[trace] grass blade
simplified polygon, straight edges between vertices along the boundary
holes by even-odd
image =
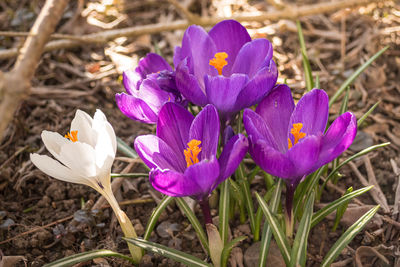
[[[378,204],[377,206],[371,209],[352,225],[347,230],[335,243],[329,251],[325,257],[321,265],[321,267],[327,267],[331,265],[331,264],[341,252],[350,242],[363,228],[372,218],[378,210],[380,206]]]
[[[278,246],[285,261],[286,265],[289,265],[290,261],[291,254],[291,250],[287,239],[283,230],[280,225],[278,220],[273,216],[267,204],[261,196],[257,193],[256,192],[256,196],[259,203],[262,209],[274,236],[276,242]]]
[[[302,55],[302,59],[304,70],[306,86],[307,91],[309,91],[314,88],[311,68],[309,60],[307,54],[304,38],[301,25],[299,21],[297,21],[297,27],[299,39],[301,50]]]
[[[301,266],[305,266],[307,247],[307,241],[309,234],[313,210],[315,195],[314,190],[308,198],[302,218],[298,227],[294,242],[293,242],[291,259],[290,263],[290,267]]]
[[[357,120],[357,127],[361,127],[360,126],[364,121],[376,108],[380,103],[380,101],[379,101],[373,105],[362,117]]]
[[[189,254],[182,252],[178,250],[167,247],[163,245],[152,242],[137,238],[124,238],[126,241],[146,250],[154,253],[160,255],[170,258],[178,262],[185,264],[189,266],[198,267],[211,267],[212,265],[206,263],[202,260]]]
[[[118,136],[117,138],[117,150],[126,156],[134,159],[138,157],[138,156],[135,150],[127,144],[121,139]]]
[[[260,260],[258,266],[262,267],[266,266],[266,262],[272,235],[272,231],[267,221],[264,223],[260,250]],[[279,178],[279,182],[278,182],[273,195],[270,202],[271,212],[276,213],[277,212],[280,201],[282,188],[283,184],[283,180]]]
[[[223,245],[225,246],[226,243],[228,239],[229,221],[229,213],[230,199],[229,186],[229,182],[230,181],[226,180],[225,181],[221,183],[220,197],[219,206],[219,229]]]
[[[44,265],[44,267],[63,267],[70,266],[97,258],[108,257],[116,257],[124,259],[134,264],[134,263],[133,259],[129,257],[119,253],[111,251],[112,250],[95,250],[93,251],[85,252],[77,254],[72,255],[58,260]]]
[[[342,197],[332,202],[323,208],[318,211],[318,212],[314,213],[311,224],[311,227],[313,227],[318,223],[324,218],[339,207],[350,200],[370,190],[373,186],[369,186],[357,190],[351,193],[343,195]]]
[[[120,173],[121,174],[115,173],[111,173],[111,178],[123,177],[128,178],[134,178],[147,177],[150,175],[147,173],[128,173],[124,174]]]
[[[209,249],[208,240],[201,223],[199,221],[193,212],[183,198],[179,198],[175,198],[177,204],[185,213],[192,226],[196,232],[199,239],[201,243],[208,253]]]
[[[338,90],[330,100],[329,102],[329,106],[331,106],[336,100],[346,89],[365,69],[383,53],[390,47],[388,46],[387,46],[379,51],[374,55],[366,62],[355,71],[340,87]]]
[[[238,237],[229,242],[228,244],[224,246],[221,257],[221,266],[223,267],[227,266],[227,262],[229,258],[231,251],[238,243],[246,239],[248,237],[243,236],[239,236],[241,237]]]
[[[336,229],[348,206],[349,201],[346,201],[344,204],[337,208],[336,215],[333,228],[332,227],[332,231],[336,231]],[[349,187],[344,194],[349,194],[349,193],[353,192],[353,187]]]
[[[146,240],[148,240],[149,239],[154,228],[157,222],[159,217],[161,214],[165,209],[172,201],[174,198],[170,196],[165,196],[153,211],[147,224],[146,230],[143,238]]]

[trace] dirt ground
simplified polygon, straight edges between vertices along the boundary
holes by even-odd
[[[72,49],[60,49],[44,54],[32,82],[32,95],[20,105],[0,145],[0,256],[23,256],[26,262],[17,257],[11,266],[38,266],[75,253],[104,248],[128,254],[128,250],[117,222],[110,209],[105,206],[98,210],[90,209],[99,198],[99,194],[88,187],[62,182],[49,177],[33,166],[29,158],[29,152],[47,153],[40,136],[43,129],[65,134],[77,108],[93,114],[98,107],[104,112],[120,138],[131,145],[136,136],[154,131],[154,127],[133,121],[122,115],[115,103],[115,94],[124,91],[120,77],[122,69],[128,65],[133,67],[139,58],[150,52],[159,52],[172,63],[173,48],[181,42],[183,30],[130,37],[121,37],[103,44],[78,46]],[[389,146],[379,149],[343,168],[338,183],[327,188],[316,208],[339,197],[350,185],[355,189],[363,188],[363,183],[374,183],[374,177],[383,194],[375,198],[368,193],[352,202],[351,208],[336,231],[332,231],[333,218],[324,220],[313,229],[309,239],[308,266],[319,266],[325,254],[345,229],[373,205],[387,203],[388,210],[381,208],[374,220],[347,246],[333,266],[394,266],[400,263],[400,224],[398,195],[400,170],[400,4],[389,1],[356,8],[339,10],[326,14],[318,14],[301,18],[306,44],[314,75],[319,74],[322,87],[331,97],[344,80],[373,55],[385,46],[391,47],[361,75],[350,88],[349,108],[359,119],[376,101],[381,103],[359,129],[355,143],[343,158],[347,157],[373,144],[392,142]],[[58,33],[81,35],[110,29],[158,23],[170,23],[183,17],[166,1],[145,0],[119,1],[103,9],[106,0],[91,1],[71,1],[57,29]],[[274,57],[279,67],[279,82],[286,80],[296,97],[300,97],[305,88],[299,43],[295,22],[288,20],[258,22],[243,22],[253,38],[268,38],[274,45]],[[189,253],[203,259],[207,259],[190,224],[175,205],[171,205],[161,216],[151,240]],[[150,214],[162,196],[149,185],[146,177],[123,180],[117,195],[139,235],[143,235]],[[184,4],[194,13],[203,16],[228,16],[242,12],[270,11],[275,9],[265,0],[184,0]],[[0,1],[0,31],[28,32],[45,1],[7,1]],[[250,254],[251,241],[249,237],[234,250],[235,258],[231,266],[241,266],[241,256],[249,267],[256,256]],[[118,154],[112,172],[145,172],[140,163]],[[171,260],[151,254],[144,256],[142,266],[181,266]],[[251,237],[249,224],[240,224],[237,215],[230,224],[233,237],[244,235]],[[0,34],[0,50],[18,47],[23,43],[24,37],[5,37]],[[84,266],[122,266],[128,263],[118,259],[106,258],[79,265]],[[15,57],[0,61],[0,70],[7,71],[12,67]],[[263,192],[263,179],[257,176],[252,185],[253,191]],[[338,113],[340,102],[331,107],[331,120]],[[295,1],[298,5],[311,4],[315,1]]]

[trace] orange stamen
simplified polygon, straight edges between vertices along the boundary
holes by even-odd
[[[289,137],[288,140],[288,148],[291,149],[293,145],[296,145],[300,139],[304,138],[306,135],[306,133],[300,132],[303,126],[303,124],[301,123],[296,123],[292,125],[294,126],[293,127],[290,132],[293,135],[294,139],[294,144],[292,144],[292,142]]]
[[[214,55],[214,58],[209,61],[209,65],[210,65],[216,68],[220,76],[221,74],[222,76],[222,70],[224,66],[228,64],[226,60],[225,60],[228,56],[228,54],[224,52],[219,52]]]
[[[72,132],[68,132],[65,136],[65,138],[69,139],[70,141],[74,142],[78,141],[78,139],[77,135],[78,131],[70,131]]]
[[[202,149],[198,146],[201,144],[201,141],[194,139],[187,143],[188,147],[186,150],[184,150],[185,159],[188,167],[199,162],[198,156]]]

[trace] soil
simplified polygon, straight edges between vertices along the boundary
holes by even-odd
[[[141,35],[135,38],[120,38],[101,45],[85,45],[72,49],[62,49],[44,54],[32,82],[33,92],[19,107],[0,144],[0,256],[23,256],[24,260],[17,259],[7,266],[39,266],[76,253],[105,248],[128,254],[126,243],[122,239],[122,232],[110,209],[106,207],[96,210],[90,209],[99,198],[99,194],[87,186],[65,183],[49,177],[33,166],[28,153],[48,154],[39,135],[44,130],[66,133],[77,108],[82,109],[92,115],[98,107],[104,112],[119,137],[129,144],[139,135],[154,132],[154,126],[142,124],[126,118],[117,108],[114,98],[116,93],[124,91],[120,78],[125,59],[133,63],[149,52],[160,52],[172,63],[173,48],[181,42],[183,31]],[[349,109],[359,118],[374,104],[380,100],[379,105],[360,127],[356,143],[342,158],[347,157],[373,144],[387,142],[391,144],[355,161],[353,167],[345,166],[337,183],[327,187],[315,209],[340,197],[348,187],[361,188],[360,175],[370,181],[374,175],[383,195],[380,201],[368,194],[359,197],[353,213],[346,215],[336,231],[332,231],[334,217],[321,222],[311,232],[308,248],[307,266],[319,266],[324,256],[361,209],[365,212],[372,205],[381,204],[382,198],[387,201],[391,211],[380,210],[377,217],[346,247],[337,260],[336,266],[394,266],[400,263],[399,229],[400,217],[392,211],[400,205],[395,200],[400,174],[396,169],[400,164],[400,6],[390,1],[358,8],[342,10],[333,13],[313,15],[301,19],[309,56],[314,76],[319,75],[322,87],[331,97],[344,80],[373,55],[385,46],[391,47],[361,75],[350,88]],[[71,1],[56,32],[68,34],[85,34],[104,30],[119,17],[123,19],[114,28],[170,22],[182,18],[169,3],[150,0],[138,1],[113,1],[120,3],[102,10],[102,1],[84,1],[81,9],[75,1]],[[267,38],[274,44],[274,56],[280,71],[279,82],[287,82],[293,90],[295,96],[300,98],[305,86],[299,44],[295,22],[280,19],[277,23],[272,21],[243,23],[254,38]],[[161,216],[150,240],[191,254],[202,259],[207,259],[191,225],[173,203]],[[122,206],[133,223],[139,235],[143,235],[148,219],[162,196],[149,185],[146,177],[125,180],[116,194],[119,201],[132,201]],[[5,1],[0,4],[0,31],[28,31],[40,11],[44,1]],[[184,1],[192,12],[204,16],[227,16],[231,13],[274,10],[266,1],[230,1],[228,5],[222,1],[192,1]],[[235,251],[236,266],[252,243],[248,221],[241,225],[237,213],[230,224],[233,237],[244,235],[249,237]],[[146,172],[141,164],[130,160],[118,153],[112,172]],[[152,254],[146,254],[141,266],[181,266],[172,260]],[[77,266],[124,266],[129,264],[121,259],[107,258],[81,264]],[[20,37],[4,37],[0,36],[0,50],[20,46],[24,39]],[[251,185],[253,192],[266,192],[263,179],[257,176]],[[15,59],[0,61],[0,70],[7,71],[12,67]],[[340,106],[340,100],[331,109],[331,121],[337,116]],[[123,60],[110,56],[110,51],[122,55]],[[296,5],[309,4],[314,1],[296,1]],[[195,210],[202,221],[201,213],[196,205]],[[372,174],[368,169],[368,159],[372,166]],[[217,209],[212,209],[212,215],[217,216]],[[88,22],[94,19],[98,22],[93,25]]]

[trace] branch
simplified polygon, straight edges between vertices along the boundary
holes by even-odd
[[[234,19],[238,21],[254,21],[263,22],[267,20],[274,21],[285,19],[295,20],[301,17],[318,14],[333,12],[341,9],[364,5],[376,2],[380,2],[383,0],[341,0],[339,1],[300,6],[295,6],[289,5],[281,10],[269,12],[264,12],[260,14],[254,15],[239,14],[228,18],[224,17],[191,17],[199,26],[212,26],[221,21],[227,19]],[[70,48],[79,46],[83,43],[101,44],[122,36],[131,37],[146,34],[150,34],[181,29],[185,29],[191,25],[190,19],[176,21],[169,23],[152,24],[143,26],[137,26],[120,29],[110,30],[75,37],[62,40],[57,40],[49,42],[45,47],[45,51],[50,51],[63,48]],[[14,57],[17,53],[17,48],[0,51],[0,60]]]
[[[11,120],[15,111],[22,100],[28,96],[30,92],[30,82],[34,75],[38,63],[46,43],[61,17],[68,2],[68,0],[47,0],[39,15],[31,29],[29,36],[26,40],[22,48],[15,64],[11,71],[6,73],[0,72],[0,139],[4,136],[4,132],[8,124]]]

